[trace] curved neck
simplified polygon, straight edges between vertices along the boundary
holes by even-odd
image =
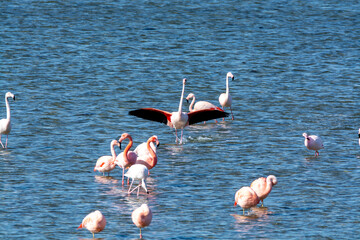
[[[11,117],[10,112],[10,107],[9,102],[7,97],[5,97],[6,108],[7,114],[7,120],[10,120]]]
[[[266,187],[265,191],[266,193],[270,193],[272,189],[273,183],[272,185],[272,180],[269,178],[267,178],[266,181]]]
[[[183,85],[181,97],[180,101],[179,108],[178,112],[181,113],[182,113],[182,107],[184,92],[185,88],[185,84],[183,82]]]
[[[192,101],[189,107],[189,110],[190,112],[194,110],[193,108],[195,103],[195,96],[193,96]]]
[[[227,74],[226,81],[226,94],[229,94],[229,77]]]
[[[110,148],[113,159],[114,162],[116,158],[115,145],[117,143],[112,143]]]
[[[127,136],[127,137],[129,140],[129,142],[125,149],[123,153],[124,159],[127,163],[128,162],[128,158],[127,155],[129,151],[133,144],[133,140],[132,140],[131,136]]]
[[[149,162],[149,164],[151,167],[151,168],[155,166],[157,163],[157,156],[153,149],[152,149],[150,145],[151,141],[149,139],[147,142],[147,148],[151,156],[151,162]]]

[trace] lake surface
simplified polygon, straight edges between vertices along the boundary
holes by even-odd
[[[92,233],[77,228],[86,214],[99,208],[108,220],[105,230],[94,236],[105,239],[138,239],[139,231],[131,221],[131,212],[145,202],[153,210],[153,222],[143,232],[144,239],[352,239],[359,235],[360,153],[358,134],[360,123],[359,93],[360,89],[360,3],[356,1],[119,1],[80,0],[76,1],[30,1],[11,0],[0,3],[0,95],[10,91],[16,95],[16,102],[11,99],[12,127],[8,149],[0,149],[0,239],[89,239]],[[198,99],[218,104],[218,96],[225,91],[225,76],[230,70],[236,78],[230,84],[235,120],[226,119],[216,124],[212,121],[187,127],[184,132],[185,144],[176,146],[174,134],[167,126],[128,115],[128,111],[143,107],[152,107],[172,112],[178,109],[183,77],[189,79],[184,94],[194,93]],[[128,195],[121,185],[121,170],[117,167],[108,178],[92,171],[99,156],[110,155],[109,143],[125,132],[131,133],[136,146],[154,134],[159,137],[158,162],[148,179],[149,195]],[[257,177],[277,175],[278,183],[265,201],[265,208],[257,207],[242,217],[242,208],[233,206],[235,192],[243,186],[249,186]],[[303,131],[323,137],[325,147],[317,158],[304,145]],[[0,119],[6,116],[5,103],[0,101]],[[189,108],[185,100],[183,110]]]

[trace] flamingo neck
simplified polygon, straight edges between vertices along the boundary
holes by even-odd
[[[125,149],[123,153],[124,155],[123,154],[125,162],[128,163],[128,159],[127,155],[129,151],[133,144],[133,140],[132,140],[131,136],[126,137],[129,139],[129,142]]]
[[[117,143],[112,143],[110,148],[113,159],[114,162],[116,158],[117,156],[116,155],[115,148],[115,144]]]
[[[147,148],[151,156],[151,160],[149,161],[148,162],[149,166],[150,164],[150,168],[153,168],[157,163],[157,156],[153,149],[152,149],[150,145],[151,141],[149,139],[147,142]]]
[[[5,97],[6,108],[7,114],[7,120],[10,120],[11,117],[10,112],[10,107],[9,102],[7,97]]]
[[[229,92],[229,77],[227,74],[226,81],[226,93],[228,96]]]
[[[271,192],[273,184],[272,183],[272,179],[271,178],[267,178],[266,181],[266,187],[265,192],[268,194]]]
[[[181,97],[179,105],[179,109],[178,111],[181,115],[182,111],[183,97],[184,95],[185,85],[183,82],[183,85]]]
[[[195,96],[193,96],[192,101],[189,107],[189,111],[191,112],[195,109],[193,109],[195,102]]]

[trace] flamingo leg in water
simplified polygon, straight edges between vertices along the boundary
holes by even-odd
[[[133,178],[129,188],[128,193],[130,194],[131,193],[130,190],[132,186],[134,180]]]
[[[232,111],[231,106],[230,108],[231,113],[232,117],[232,120],[234,120],[233,112]]]
[[[141,227],[140,230],[140,239],[142,239]]]
[[[181,132],[180,144],[182,144],[183,134],[183,129],[182,127]]]
[[[124,168],[123,168],[122,181],[122,186],[124,186]]]
[[[1,141],[1,134],[0,137],[0,142],[3,148],[5,148],[2,142]]]

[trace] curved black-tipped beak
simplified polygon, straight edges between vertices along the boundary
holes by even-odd
[[[119,147],[121,151],[121,142],[119,142]]]
[[[14,94],[13,100],[15,101],[15,96]]]
[[[189,103],[189,101],[190,100],[186,99],[187,103]]]
[[[157,146],[158,148],[160,145],[160,143],[158,143]]]
[[[232,81],[233,80],[236,78],[232,77]]]
[[[149,194],[149,191],[145,192],[148,194]]]

